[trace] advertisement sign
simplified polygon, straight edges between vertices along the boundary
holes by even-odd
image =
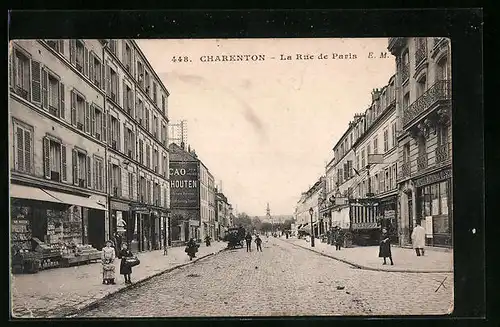
[[[170,162],[170,190],[171,208],[199,208],[199,194],[200,188],[198,174],[198,162]]]

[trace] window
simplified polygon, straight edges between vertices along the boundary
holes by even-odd
[[[97,87],[101,87],[102,75],[102,65],[100,61],[96,55],[92,53],[91,52],[90,59],[90,79]]]
[[[157,132],[158,126],[158,119],[155,114],[153,117],[153,136],[156,138],[158,138]]]
[[[356,168],[359,172],[360,168],[360,157],[361,156],[357,155],[356,160]]]
[[[48,96],[49,112],[55,116],[59,116],[60,97],[59,94],[60,89],[59,88],[59,82],[55,77],[50,74],[48,74]]]
[[[162,124],[161,135],[161,140],[163,145],[166,146],[167,146],[167,142],[166,137],[167,139],[166,125],[164,124]]]
[[[91,135],[93,135],[96,139],[101,140],[102,140],[103,132],[103,124],[104,116],[101,109],[94,104],[92,104],[91,109],[91,118],[92,122],[91,127]]]
[[[118,102],[118,75],[114,69],[109,66],[106,66],[107,86],[106,84],[107,92],[108,96],[116,103]]]
[[[159,156],[158,151],[157,149],[153,149],[153,162],[155,174],[159,172]]]
[[[90,156],[89,158],[83,150],[73,149],[72,163],[73,165],[73,183],[80,187],[91,187],[91,165]]]
[[[427,88],[427,79],[425,75],[424,74],[417,82],[417,95],[416,93],[417,98],[418,98],[424,94]]]
[[[149,73],[146,70],[145,73],[145,86],[146,94],[147,92],[148,96],[151,96],[150,91],[151,91],[150,88],[150,84],[151,82]]]
[[[347,166],[348,178],[352,177],[353,175],[353,169],[352,160],[347,160]]]
[[[367,155],[368,155],[372,154],[371,149],[371,145],[369,144],[367,144],[367,149],[366,147],[367,151],[366,149],[367,153]]]
[[[46,149],[48,150],[46,153],[46,172],[48,172],[47,178],[56,181],[62,181],[62,158],[61,143],[54,140],[50,140],[46,138]]]
[[[166,114],[166,104],[165,97],[166,96],[162,95],[162,111],[165,116]]]
[[[109,48],[111,52],[115,55],[117,55],[117,41],[112,39],[110,39],[109,42]]]
[[[104,163],[103,159],[98,157],[94,157],[94,189],[101,191],[104,191]]]
[[[389,148],[388,131],[387,129],[384,129],[383,136],[384,134],[384,153],[386,153],[387,152]]]
[[[149,122],[150,113],[149,109],[146,108],[145,111],[145,118],[144,122],[145,126],[144,126],[149,133],[150,131],[150,120]]]
[[[62,54],[64,53],[64,40],[46,40],[47,44],[56,51]]]
[[[143,203],[146,202],[146,180],[142,175],[140,178],[139,187],[140,185],[139,192],[139,201]]]
[[[155,105],[158,105],[157,94],[157,85],[154,81],[153,84],[153,101]]]
[[[86,110],[87,104],[85,100],[81,95],[76,93],[73,90],[71,94],[72,100],[72,123],[77,126],[78,129],[82,131],[86,131]]]
[[[124,134],[125,132],[124,141],[124,145],[125,153],[128,157],[132,159],[135,158],[134,154],[135,152],[135,148],[134,150],[135,144],[135,137],[133,131],[125,126],[125,122],[124,124]]]
[[[437,63],[437,76],[436,76],[438,80],[448,80],[449,78],[447,59],[448,58],[444,57]]]
[[[162,162],[163,172],[164,178],[168,178],[168,172],[169,174],[168,166],[168,162],[166,154],[164,152],[163,157],[163,164]]]
[[[438,136],[437,140],[438,146],[442,146],[448,144],[448,126],[443,125],[439,125],[438,127],[438,131],[437,136]]]
[[[110,163],[109,166],[109,176],[110,180],[109,184],[111,189],[111,195],[117,197],[121,197],[122,195],[122,174],[121,169],[122,168],[117,165]]]
[[[137,62],[138,82],[139,84],[144,90],[144,67],[140,61]]]
[[[379,174],[375,174],[374,178],[374,182],[373,193],[378,194],[380,190]]]
[[[410,92],[406,92],[403,98],[403,109],[404,109],[408,108],[410,100]]]
[[[151,159],[150,146],[148,143],[146,146],[146,166],[149,168],[151,168]]]
[[[151,182],[152,181],[148,180],[146,182],[146,193],[147,203],[151,204],[152,202],[151,186]]]
[[[403,162],[406,163],[410,161],[410,145],[411,144],[407,143],[403,146]]]
[[[133,174],[132,172],[128,172],[128,196],[130,200],[134,199],[133,192],[133,184],[134,186],[133,178]]]
[[[30,91],[30,60],[27,55],[23,54],[19,49],[14,49],[14,55],[12,61],[12,83],[11,85],[16,93],[17,94],[27,100],[29,99]],[[40,88],[40,84],[38,84],[38,88]]]
[[[128,43],[125,43],[125,47],[124,62],[126,69],[129,73],[132,73],[131,66],[132,68],[132,52],[130,47]]]
[[[142,100],[136,97],[136,118],[141,126],[144,126],[144,108]]]
[[[143,166],[144,164],[144,149],[143,140],[139,140],[139,161]]]
[[[124,81],[123,84],[123,106],[126,111],[129,115],[133,116],[133,95],[132,90]]]
[[[394,122],[391,127],[392,137],[392,147],[396,146],[397,144],[397,139],[396,126],[396,122]]]
[[[14,123],[14,134],[15,132],[14,141],[14,168],[15,170],[27,173],[32,173],[33,165],[33,128],[29,126],[15,122]]]
[[[373,152],[374,154],[378,154],[378,135],[375,135],[375,138],[373,140]]]
[[[112,148],[119,151],[120,149],[120,127],[118,119],[112,116],[110,116],[110,120],[111,124],[110,123],[111,131],[111,144]]]
[[[361,166],[362,168],[366,167],[365,156],[365,151],[364,148],[361,152]]]
[[[397,182],[396,184],[397,178],[397,164],[394,164],[392,167],[392,186],[391,184],[392,189],[395,189],[397,186]]]
[[[83,43],[79,40],[78,39],[75,43],[76,47],[76,54],[75,61],[76,67],[79,71],[83,73],[84,71],[84,58],[85,48]]]

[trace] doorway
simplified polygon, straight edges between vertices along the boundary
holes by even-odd
[[[408,200],[408,228],[409,232],[408,237],[409,242],[411,243],[411,235],[413,231],[414,226],[413,223],[413,208],[412,195],[410,192],[408,195],[409,199]]]
[[[87,209],[88,219],[88,243],[98,250],[102,250],[104,245],[105,231],[105,216],[104,211],[91,209]]]
[[[185,241],[189,241],[190,237],[189,239],[190,230],[189,221],[185,221],[187,222],[184,222],[184,239]]]

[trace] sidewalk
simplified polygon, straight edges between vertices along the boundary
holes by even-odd
[[[382,265],[383,259],[378,257],[379,246],[370,246],[347,248],[343,248],[339,251],[335,250],[335,246],[330,245],[323,243],[318,239],[315,240],[315,247],[311,248],[310,243],[302,239],[290,238],[287,240],[282,238],[281,240],[324,255],[363,269],[380,271],[401,272],[424,273],[449,273],[453,272],[453,252],[434,251],[431,249],[426,249],[425,256],[417,257],[414,250],[395,246],[391,246],[392,257],[394,261],[394,266],[390,265],[389,259],[387,265]]]
[[[202,258],[221,251],[227,247],[227,243],[214,241],[210,247],[201,244],[195,260],[191,261],[184,251],[185,247],[168,248],[168,253],[165,257],[162,250],[140,253],[136,255],[142,263],[138,266],[134,267],[131,277],[133,284],[129,285],[124,284],[123,276],[119,274],[119,268],[120,260],[115,260],[117,285],[102,285],[102,267],[99,262],[81,266],[43,270],[36,274],[11,275],[11,311],[14,318],[44,318],[63,317],[74,313],[109,295],[166,271],[174,269],[187,264],[193,263]]]

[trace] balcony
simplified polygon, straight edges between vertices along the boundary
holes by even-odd
[[[394,55],[400,48],[402,48],[405,42],[405,38],[403,37],[393,37],[389,38],[388,46],[388,50]]]
[[[421,171],[426,169],[428,165],[427,154],[422,154],[424,155],[419,155],[417,158],[417,171]]]
[[[113,189],[113,196],[118,197],[118,187],[114,186]]]
[[[437,82],[433,85],[422,95],[407,108],[403,111],[403,124],[405,127],[416,118],[425,112],[432,108],[436,108],[441,101],[451,100],[451,80],[442,80]]]
[[[449,158],[448,144],[445,144],[438,146],[435,151],[436,163],[441,163],[445,161]]]
[[[415,53],[415,67],[418,67],[427,57],[427,52],[426,39],[420,38],[419,39]]]
[[[402,179],[403,178],[408,177],[410,176],[411,168],[410,162],[404,162],[401,166]]]

